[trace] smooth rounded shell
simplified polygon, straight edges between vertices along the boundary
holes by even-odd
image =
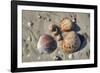
[[[61,31],[66,32],[66,31],[70,31],[72,28],[72,20],[66,17],[66,18],[63,19],[60,23]]]
[[[38,49],[40,53],[48,53],[48,54],[53,52],[57,47],[57,44],[53,37],[49,36],[51,35],[43,34],[45,35],[40,36],[39,40],[37,44],[37,49]]]
[[[67,54],[72,53],[78,49],[79,49],[81,42],[79,37],[76,32],[72,31],[68,32],[64,37],[64,40],[62,42],[62,49],[64,53],[69,53]]]

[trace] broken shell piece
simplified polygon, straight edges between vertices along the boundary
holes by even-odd
[[[32,55],[29,53],[28,52],[27,57],[30,57]]]
[[[74,55],[70,54],[68,56],[69,59],[72,59],[72,56]]]
[[[57,36],[59,33],[57,31],[53,31],[55,32],[52,32],[53,36]]]
[[[52,23],[49,27],[49,31],[54,32],[52,31],[56,31],[57,26],[53,24]]]
[[[53,36],[57,36],[61,33],[60,28],[56,25],[50,25],[49,27],[49,31],[51,31]]]
[[[62,48],[63,52],[68,54],[71,53],[72,53],[78,49],[79,49],[79,48],[81,44],[80,38],[79,37],[76,32],[72,31],[71,31],[67,33],[67,36],[66,34],[62,43]]]
[[[28,36],[27,41],[30,41],[28,42],[32,41],[32,38],[30,36]]]
[[[38,18],[41,19],[43,17],[40,15],[38,15]]]
[[[40,36],[39,40],[37,44],[37,48],[40,53],[45,53],[49,54],[53,52],[57,47],[57,43],[54,39],[54,38],[49,35],[45,34],[41,36]]]
[[[50,22],[51,20],[49,17],[48,21]]]
[[[58,42],[59,41],[63,40],[63,38],[61,34],[58,34],[57,37]]]
[[[33,25],[33,23],[31,22],[29,22],[27,23],[28,27],[32,27]]]
[[[71,30],[73,26],[72,27],[73,23],[72,25],[72,20],[71,19],[66,17],[66,18],[63,19],[60,23],[61,31],[65,32]]]
[[[59,56],[57,56],[54,58],[57,62],[57,60],[61,60],[63,59]]]

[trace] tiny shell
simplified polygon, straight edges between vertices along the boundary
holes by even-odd
[[[49,26],[49,31],[53,32],[56,31],[57,26],[53,24],[52,24],[50,25]]]
[[[53,37],[54,36],[57,36],[59,33],[56,31],[52,32]]]
[[[79,48],[81,44],[80,38],[79,37],[76,32],[72,31],[68,32],[65,36],[63,41],[62,42],[62,49],[64,53],[69,53],[67,54],[72,53],[78,49],[79,49]]]
[[[32,41],[32,38],[30,36],[28,36],[27,41],[30,41],[28,42]]]
[[[57,25],[53,24],[52,23],[49,27],[49,31],[52,32],[52,36],[57,36],[61,33],[60,29]]]
[[[33,26],[33,22],[29,22],[27,23],[28,27],[32,27]]]
[[[53,52],[57,47],[57,43],[52,36],[51,36],[47,34],[43,34],[45,35],[40,36],[39,40],[37,44],[37,48],[40,53],[45,53],[49,54]]]
[[[69,59],[72,59],[72,56],[74,55],[70,54],[68,55]]]
[[[72,27],[73,23],[72,25],[72,20],[69,18],[67,17],[63,19],[60,23],[61,31],[66,32],[66,31],[70,31],[71,30],[73,26]]]
[[[63,59],[59,56],[57,56],[54,58],[57,62],[57,60],[61,60]]]
[[[58,41],[64,40],[63,39],[62,35],[58,34],[60,35],[56,35],[58,36],[56,37]]]

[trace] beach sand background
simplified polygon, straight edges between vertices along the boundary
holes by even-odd
[[[56,56],[58,56],[63,60],[74,60],[89,59],[90,55],[90,39],[89,41],[90,37],[90,14],[86,13],[80,13],[64,12],[52,12],[40,11],[24,10],[22,12],[22,61],[25,62],[29,62],[46,61],[54,61]],[[50,34],[50,35],[52,34],[48,32],[48,26],[52,24],[55,24],[59,26],[60,22],[63,18],[68,17],[73,19],[74,16],[75,18],[75,15],[77,20],[76,29],[75,27],[74,31],[81,35],[85,36],[85,40],[83,40],[83,42],[81,46],[81,49],[76,52],[75,52],[71,54],[71,59],[66,53],[66,55],[60,50],[56,50],[52,53],[50,55],[48,54],[42,54],[42,55],[38,52],[37,47],[37,43],[39,39],[39,38],[41,35],[47,33],[45,34]],[[31,25],[29,24],[32,23]]]

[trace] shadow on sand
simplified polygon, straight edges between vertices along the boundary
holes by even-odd
[[[80,27],[77,25],[79,24],[73,23],[73,31],[77,32],[80,31]]]
[[[80,49],[79,47],[75,52],[82,50],[86,45],[87,43],[87,39],[84,34],[81,34],[77,33],[81,41]],[[77,23],[77,18],[74,18],[73,26],[72,30],[76,32],[80,31],[81,29]]]
[[[78,34],[79,37],[81,41],[80,49],[79,47],[75,52],[82,50],[86,45],[87,43],[87,39],[84,35]]]
[[[77,23],[77,19],[75,17],[74,19],[73,26],[72,30],[76,32],[80,31],[80,28]]]

